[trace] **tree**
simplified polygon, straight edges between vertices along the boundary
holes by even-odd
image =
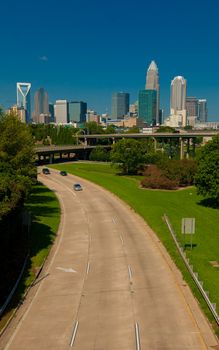
[[[128,130],[124,133],[130,134],[133,133],[139,133],[140,131],[139,132],[139,127],[135,126],[132,127]]]
[[[155,131],[158,133],[176,133],[177,131],[173,128],[169,126],[161,126]]]
[[[35,160],[34,145],[28,126],[27,126],[19,121],[16,115],[5,115],[0,120],[0,181],[0,217],[16,207],[22,205],[25,197],[29,192],[33,183],[36,179],[36,168],[34,164]]]
[[[114,144],[111,153],[111,160],[112,164],[116,165],[121,170],[123,174],[135,174],[139,171],[138,170],[142,168],[145,162],[146,145],[144,142],[133,140],[135,139],[123,139]]]
[[[89,122],[86,122],[85,125],[85,129],[88,135],[89,134],[103,134],[104,132],[103,127],[95,122],[93,121]]]
[[[97,147],[91,151],[89,158],[92,161],[103,161],[101,162],[109,161],[110,155],[109,157],[109,152],[105,149],[101,147]]]
[[[218,201],[219,201],[219,135],[217,135],[207,144],[201,149],[197,156],[198,167],[197,168],[197,173],[195,179],[197,189],[198,193],[206,197],[210,197]]]
[[[107,125],[106,130],[105,128],[105,133],[108,134],[115,134],[115,126],[113,125]]]

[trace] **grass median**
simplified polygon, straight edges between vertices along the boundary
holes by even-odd
[[[204,284],[204,289],[208,291],[211,301],[217,304],[217,310],[219,313],[219,268],[216,263],[219,262],[219,208],[213,208],[202,197],[197,195],[195,187],[174,191],[166,191],[142,189],[139,182],[140,176],[122,176],[117,174],[110,164],[106,164],[84,163],[76,162],[72,164],[60,164],[52,166],[57,169],[64,170],[75,175],[82,177],[102,186],[119,197],[127,203],[139,214],[143,217],[160,238],[172,258],[183,274],[184,278],[188,283],[193,292],[212,324],[217,334],[219,335],[219,330],[205,302],[199,292],[182,261],[175,246],[165,223],[162,218],[165,212],[168,216],[180,241],[183,243],[184,239],[181,233],[181,219],[185,217],[194,217],[196,220],[196,231],[193,237],[193,249],[190,248],[190,235],[186,235],[186,248],[187,254],[194,269],[199,274],[199,278]]]
[[[0,321],[0,331],[8,321],[28,288],[34,280],[40,268],[48,254],[56,236],[60,220],[60,208],[58,200],[54,193],[39,182],[33,189],[31,196],[25,205],[26,209],[31,213],[32,222],[29,237],[29,245],[30,249],[28,262],[23,276],[20,282],[13,298]]]

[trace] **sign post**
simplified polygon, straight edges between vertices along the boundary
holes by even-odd
[[[186,234],[190,234],[191,236],[191,242],[190,240],[191,249],[191,251],[193,247],[192,238],[194,233],[195,235],[195,218],[182,218],[182,222],[181,229],[182,234],[184,234],[184,250],[185,248],[185,236]]]

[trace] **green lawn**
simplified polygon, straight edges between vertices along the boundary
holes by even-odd
[[[213,267],[209,261],[219,261],[219,209],[214,209],[203,205],[203,198],[197,195],[194,187],[182,190],[174,191],[162,191],[141,189],[139,185],[139,177],[117,175],[115,170],[108,164],[100,164],[76,162],[72,164],[53,165],[52,167],[80,176],[104,187],[125,201],[138,213],[144,218],[157,234],[164,244],[175,262],[183,273],[185,280],[189,283],[191,288],[208,316],[212,320],[208,309],[201,297],[189,275],[180,257],[172,240],[166,225],[162,219],[163,214],[166,213],[170,220],[180,240],[183,242],[181,231],[181,219],[184,217],[194,217],[196,220],[196,232],[193,238],[193,242],[196,246],[191,250],[187,247],[187,253],[194,268],[198,273],[201,279],[204,283],[204,288],[209,291],[210,295],[211,301],[217,303],[217,310],[219,313],[219,267]],[[187,234],[187,243],[190,243],[190,238]],[[217,328],[213,321],[216,330]]]
[[[26,204],[26,208],[31,212],[32,220],[32,224],[30,236],[30,248],[31,264],[30,268],[28,272],[28,276],[25,282],[27,286],[32,282],[38,269],[44,261],[47,256],[51,246],[56,236],[60,220],[60,209],[58,200],[54,193],[40,183],[35,186],[31,195],[27,203]]]
[[[0,321],[0,331],[5,325],[27,289],[33,281],[38,271],[48,254],[57,232],[60,219],[60,209],[58,200],[54,193],[40,183],[35,186],[29,199],[25,206],[31,212],[32,222],[30,236],[30,257],[27,264],[26,270],[11,303],[8,307],[4,315]]]

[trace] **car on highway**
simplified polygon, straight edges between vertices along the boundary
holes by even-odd
[[[67,172],[63,170],[61,172],[60,170],[60,175],[65,176],[67,176]]]
[[[82,186],[78,183],[77,183],[73,185],[73,189],[76,191],[81,191],[82,190]]]
[[[42,171],[42,173],[46,175],[50,174],[50,170],[47,168],[43,168]]]

